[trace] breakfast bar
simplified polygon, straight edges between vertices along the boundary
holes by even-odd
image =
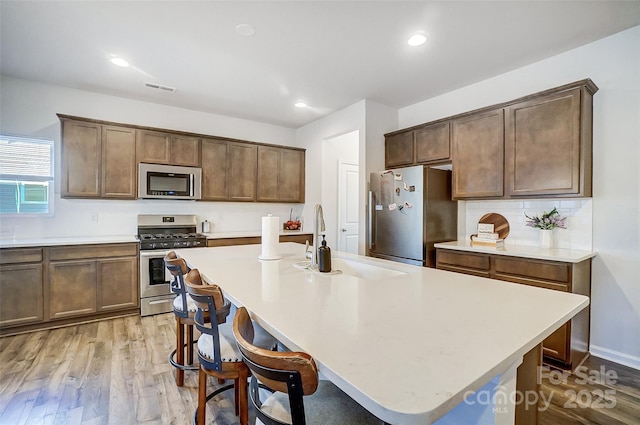
[[[262,251],[260,245],[195,248],[176,251],[193,268],[198,268],[207,281],[218,284],[232,304],[247,307],[253,319],[291,350],[304,351],[314,357],[321,374],[386,423],[403,425],[460,423],[473,424],[514,424],[516,403],[511,395],[515,392],[516,372],[527,353],[534,352],[543,340],[589,304],[589,297],[366,257],[334,251],[332,273],[321,273],[307,269],[304,247],[294,243],[280,243],[277,248],[282,259],[266,261],[257,259]],[[483,398],[472,395],[489,390],[491,402],[481,407]],[[503,404],[497,405],[495,399],[504,400]],[[505,397],[492,396],[501,391]]]

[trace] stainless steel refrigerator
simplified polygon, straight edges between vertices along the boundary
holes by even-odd
[[[369,212],[368,218],[369,224],[369,256],[429,267],[435,267],[435,243],[455,240],[457,236],[457,202],[451,200],[451,171],[422,166],[409,167],[370,173]]]

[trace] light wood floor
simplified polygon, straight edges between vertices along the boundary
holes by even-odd
[[[168,363],[167,357],[175,345],[175,324],[173,313],[142,318],[134,316],[52,330],[0,338],[0,425],[26,424],[71,425],[190,424],[197,401],[197,372],[186,372],[184,388],[175,387],[174,370]],[[550,407],[540,413],[539,421],[541,425],[587,424],[610,425],[640,425],[640,371],[591,357],[586,365],[589,370],[597,370],[602,366],[615,372],[618,378],[615,384],[582,384],[573,376],[556,385],[543,381],[543,393],[552,400]],[[231,390],[207,404],[207,423],[217,425],[236,424]],[[582,407],[566,408],[565,403],[571,400],[571,391],[585,395],[581,391],[588,391],[594,401],[598,390],[614,390],[615,408]],[[211,390],[217,385],[210,377]]]

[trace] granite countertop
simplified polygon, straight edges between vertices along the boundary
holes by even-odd
[[[137,243],[138,241],[134,235],[117,235],[115,236],[96,236],[74,237],[58,237],[44,238],[22,239],[12,238],[14,239],[0,239],[0,248],[38,247],[45,246],[73,245],[92,244],[125,243]]]
[[[476,390],[497,376],[517,367],[521,357],[589,304],[589,297],[410,265],[334,251],[332,261],[334,272],[320,273],[298,268],[305,261],[304,250],[299,244],[282,243],[278,245],[279,260],[260,261],[260,245],[184,249],[176,251],[192,267],[197,267],[204,278],[216,282],[230,301],[249,310],[252,318],[290,349],[304,351],[313,356],[321,373],[374,414],[387,422],[411,425],[431,423],[462,402],[466,391]],[[453,423],[468,423],[460,418]]]
[[[470,252],[483,253],[547,260],[574,263],[578,263],[594,257],[598,254],[593,251],[566,249],[555,248],[551,249],[540,248],[535,246],[513,245],[506,242],[500,247],[476,246],[471,246],[470,241],[452,241],[454,242],[436,243],[435,248],[447,249]]]

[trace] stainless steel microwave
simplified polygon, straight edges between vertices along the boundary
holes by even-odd
[[[201,169],[195,167],[175,166],[155,164],[139,163],[138,178],[138,197],[150,199],[167,199],[196,200],[201,198]]]

